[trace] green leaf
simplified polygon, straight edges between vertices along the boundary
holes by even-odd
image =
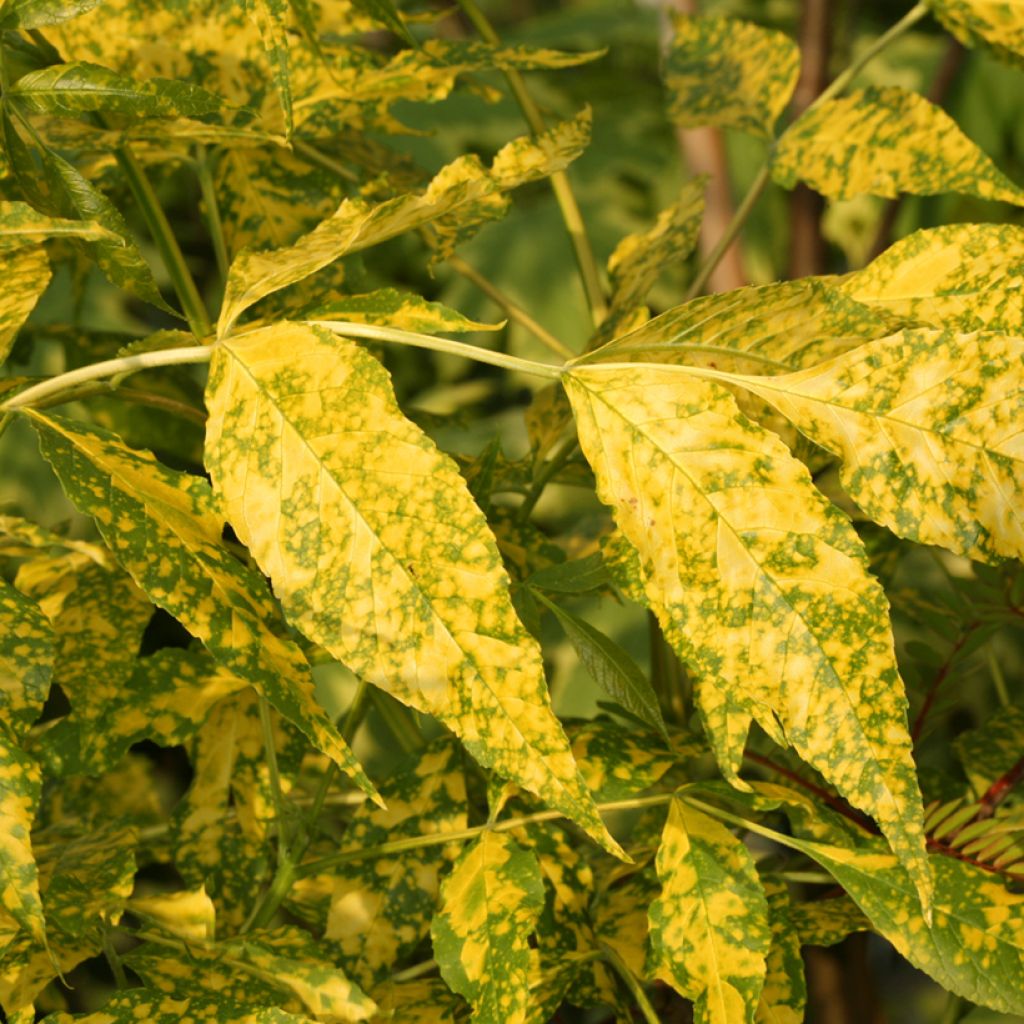
[[[561,563],[533,572],[525,582],[532,588],[563,594],[584,594],[610,585],[611,579],[600,552],[583,558]]]
[[[1006,177],[942,109],[921,96],[899,88],[869,88],[814,106],[794,122],[780,138],[772,165],[773,179],[788,189],[801,180],[827,197],[843,199],[865,194],[894,198],[902,192],[931,195],[953,191],[1024,206],[1024,192]]]
[[[791,906],[789,912],[790,925],[798,935],[801,946],[808,945],[824,947],[836,945],[853,933],[872,929],[870,923],[859,908],[849,897],[845,895],[841,897],[816,900]]]
[[[734,780],[752,716],[781,745],[791,745],[853,804],[873,815],[926,894],[928,890],[920,797],[906,724],[906,699],[897,670],[885,594],[869,573],[863,546],[846,518],[816,491],[807,470],[776,437],[740,416],[733,397],[722,387],[667,368],[611,365],[574,368],[563,379],[577,417],[581,446],[594,468],[601,499],[613,508],[619,528],[637,553],[638,581],[667,638],[697,677],[697,701],[721,766]]]
[[[997,876],[947,856],[931,856],[934,878],[933,921],[925,922],[913,883],[900,863],[877,840],[852,849],[773,835],[779,841],[806,854],[831,873],[869,918],[872,924],[909,961],[948,990],[981,1005],[1012,1014],[1024,1014],[1024,895],[1011,892]]]
[[[55,639],[52,627],[39,607],[0,578],[0,716],[1,728],[20,738],[38,718],[49,692],[55,653]]]
[[[577,773],[563,731],[551,709],[539,648],[515,616],[497,546],[455,465],[398,409],[387,373],[373,357],[348,340],[305,325],[284,323],[220,341],[214,353],[208,388],[207,465],[231,523],[273,585],[291,623],[361,676],[448,725],[481,763],[523,786],[583,826],[596,840],[617,851]]]
[[[120,241],[119,237],[95,222],[49,217],[38,212],[26,203],[13,201],[0,201],[0,253],[8,254],[16,250],[35,245],[48,238],[59,237],[76,237],[91,241]]]
[[[315,698],[308,665],[296,645],[274,631],[282,628],[273,599],[260,576],[242,565],[220,542],[222,523],[207,481],[162,467],[149,453],[130,450],[109,433],[34,411],[28,413],[37,429],[43,453],[54,468],[68,495],[85,514],[92,515],[111,550],[154,603],[178,619],[224,666],[253,685],[279,711],[372,796],[374,787]]]
[[[771,945],[766,958],[766,975],[755,1017],[756,1024],[800,1024],[804,1021],[807,993],[800,937],[790,921],[792,909],[785,882],[777,879],[764,879],[763,884],[768,906],[771,930]]]
[[[7,738],[5,729],[0,729],[0,909],[10,915],[28,934],[36,944],[44,944],[45,925],[36,866],[30,835],[35,812],[41,793],[42,775],[39,767],[31,757]]]
[[[76,116],[83,112],[103,112],[125,116],[148,117],[175,117],[211,114],[221,110],[223,102],[213,94],[195,85],[177,80],[154,78],[139,82],[102,66],[83,62],[55,65],[29,73],[14,83],[6,93],[6,97],[24,111],[42,114]]]
[[[965,46],[986,45],[1002,58],[1020,64],[1024,55],[1024,12],[1015,0],[927,0],[929,7],[938,19]]]
[[[448,847],[429,846],[396,855],[361,859],[332,868],[333,890],[325,933],[348,958],[353,976],[365,986],[385,979],[426,937],[437,902],[441,873],[462,849],[456,843]],[[379,789],[389,808],[385,811],[365,803],[354,811],[338,850],[342,854],[372,847],[404,837],[466,829],[466,794],[461,752],[448,736],[435,740],[418,758],[403,761]]]
[[[244,0],[247,12],[258,27],[265,51],[271,66],[273,80],[283,114],[286,138],[290,138],[294,129],[293,98],[289,57],[289,45],[287,27],[289,8],[288,0]]]
[[[710,125],[736,128],[767,139],[773,136],[775,123],[792,96],[799,75],[800,55],[796,44],[785,35],[748,22],[728,18],[673,15],[674,32],[665,62],[664,76],[669,95],[669,117],[684,128]]]
[[[650,682],[627,653],[616,643],[587,622],[559,607],[538,590],[532,590],[534,597],[553,613],[572,644],[581,662],[591,676],[611,698],[667,739],[668,735],[657,697]]]
[[[73,19],[97,6],[103,0],[6,0],[0,12],[0,28],[7,29],[21,28],[32,29],[56,24]]]
[[[43,248],[22,248],[4,255],[4,292],[0,300],[0,364],[6,359],[16,336],[50,282],[51,276],[48,258]]]
[[[619,242],[608,261],[608,271],[612,289],[611,315],[627,311],[644,302],[651,288],[666,267],[686,259],[696,247],[704,211],[705,178],[697,178],[685,184],[676,202],[660,212],[653,226],[645,231],[628,235]]]
[[[406,194],[372,206],[360,200],[346,199],[334,214],[288,248],[266,253],[243,251],[231,266],[217,332],[223,337],[242,313],[260,299],[300,280],[344,256],[426,224],[434,223],[442,254],[471,227],[505,213],[507,201],[501,193],[562,169],[580,153],[589,139],[589,109],[575,119],[561,124],[542,136],[514,141],[499,151],[489,171],[475,156],[462,156],[441,170],[422,194]]]
[[[843,459],[842,485],[867,514],[902,537],[946,548],[985,562],[1024,555],[1024,454],[1018,441],[1024,418],[1024,340],[993,333],[957,334],[946,330],[911,330],[867,344],[818,367],[775,378],[732,377],[769,402],[815,442]]]
[[[989,330],[1022,336],[1024,327],[1024,228],[1010,224],[954,224],[916,232],[894,244],[866,267],[835,282],[835,286],[860,303],[921,324],[964,331]]]
[[[544,904],[544,888],[535,854],[521,849],[507,834],[486,832],[466,850],[441,888],[442,906],[432,925],[434,955],[448,987],[465,997],[474,1007],[474,1021],[480,1024],[501,1024],[525,1018],[529,997],[530,949],[528,943]]]
[[[953,745],[959,759],[975,794],[980,797],[1000,778],[1014,767],[1024,753],[1024,708],[1012,705],[999,709],[978,728],[967,731],[957,737]]]
[[[719,823],[673,798],[657,855],[657,872],[662,884],[661,894],[649,909],[650,937],[649,970],[694,1003],[694,1017],[697,1024],[736,1024],[753,1021],[764,980],[771,939],[768,904],[753,862],[745,846]]]
[[[315,307],[304,315],[309,319],[332,319],[382,325],[397,329],[428,334],[502,330],[505,322],[494,324],[477,322],[440,303],[428,301],[415,294],[404,293],[392,288],[382,288],[365,294],[340,296],[327,304]]]

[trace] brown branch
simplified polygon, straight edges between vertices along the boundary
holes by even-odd
[[[1013,790],[1018,783],[1024,778],[1024,756],[1022,756],[1009,770],[992,783],[980,800],[980,808],[976,818],[982,819],[991,817],[997,808]]]
[[[934,678],[912,728],[911,739],[916,742],[923,730],[927,717],[944,682],[951,670],[957,655],[979,624],[973,621],[966,628],[953,646],[944,662],[939,669]]]

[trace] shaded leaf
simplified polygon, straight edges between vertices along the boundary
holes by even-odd
[[[768,905],[771,931],[771,943],[766,960],[766,974],[755,1016],[756,1024],[801,1024],[804,1020],[807,992],[799,933],[793,927],[790,916],[792,910],[786,884],[780,880],[766,878],[763,883]]]
[[[26,203],[13,201],[0,201],[0,252],[5,253],[35,245],[46,239],[56,237],[76,237],[88,240],[100,240],[115,241],[119,238],[99,223],[50,217],[40,213]]]
[[[148,896],[136,896],[127,904],[127,909],[138,916],[158,922],[159,926],[171,934],[188,940],[202,942],[213,939],[215,931],[215,908],[210,898],[202,887],[196,890],[185,890]]]
[[[51,277],[49,261],[43,248],[24,248],[4,255],[4,292],[0,302],[0,362],[6,359],[16,336],[50,282]]]
[[[56,646],[53,629],[38,605],[0,578],[0,713],[3,731],[19,739],[38,718],[49,692]]]
[[[928,6],[945,27],[963,44],[969,46],[984,44],[1001,57],[1019,64],[1024,56],[1024,12],[1014,0],[928,0]]]
[[[922,807],[906,724],[906,700],[897,670],[885,594],[868,572],[865,552],[849,521],[816,491],[807,470],[777,438],[740,416],[732,396],[721,387],[670,370],[612,365],[575,368],[563,378],[576,413],[581,446],[594,467],[601,499],[613,508],[617,524],[638,555],[637,581],[671,644],[697,675],[697,701],[721,766],[734,780],[752,716],[781,745],[791,745],[853,804],[873,815],[926,894],[929,877],[923,851]]]
[[[872,929],[870,923],[858,906],[846,895],[841,897],[824,899],[792,905],[789,912],[791,926],[798,936],[801,946],[806,945],[826,947],[838,944],[851,934]]]
[[[585,781],[597,800],[603,802],[627,799],[652,786],[663,777],[676,762],[678,755],[670,752],[653,734],[634,728],[627,728],[603,716],[585,722],[571,730],[572,749]],[[681,745],[676,742],[673,749]]]
[[[539,648],[515,616],[496,544],[455,465],[398,409],[387,373],[375,359],[350,341],[304,325],[284,323],[221,341],[215,350],[208,388],[207,464],[232,525],[271,581],[290,621],[358,674],[416,709],[435,715],[452,728],[481,763],[523,786],[582,825],[595,839],[616,850],[577,774],[565,736],[550,706]]]
[[[45,927],[35,859],[33,855],[30,833],[41,790],[42,778],[40,768],[33,759],[4,735],[5,730],[0,730],[0,908],[24,928],[35,943],[43,944]]]
[[[897,88],[870,88],[814,106],[794,122],[780,138],[772,166],[773,179],[788,189],[801,180],[827,197],[844,199],[864,194],[894,198],[902,192],[927,195],[957,192],[1024,205],[1024,192],[999,171],[989,158],[969,139],[943,110],[920,95]]]
[[[404,293],[392,288],[382,288],[366,294],[341,296],[326,305],[317,307],[306,314],[309,319],[331,319],[383,325],[396,329],[429,334],[501,330],[505,323],[492,324],[473,321],[441,303],[428,301],[415,294]]]
[[[902,537],[948,549],[986,562],[1024,554],[1024,514],[1021,510],[1024,409],[1024,340],[993,333],[960,334],[925,329],[911,330],[861,346],[818,367],[775,378],[743,378],[742,384],[769,402],[815,442],[843,459],[843,486],[867,514]]]
[[[222,523],[206,480],[162,467],[150,454],[128,449],[112,434],[34,411],[29,414],[39,434],[42,451],[57,473],[66,492],[84,513],[92,515],[109,547],[153,602],[174,616],[201,641],[224,666],[256,687],[266,699],[371,795],[374,787],[315,698],[309,667],[298,648],[270,627],[280,628],[275,605],[263,579],[236,560],[220,541]]]
[[[401,14],[392,0],[353,0],[353,6],[362,11],[387,28],[397,36],[413,46],[417,45],[417,41],[412,35]]]
[[[0,13],[0,27],[7,29],[18,28],[29,29],[42,27],[73,19],[97,6],[103,0],[6,0]]]
[[[285,135],[290,138],[294,127],[292,83],[289,62],[289,46],[287,28],[287,17],[290,9],[287,0],[245,0],[246,10],[258,26],[266,54],[271,66],[273,80],[284,117]]]
[[[752,860],[744,845],[716,821],[673,798],[657,856],[657,870],[663,891],[649,909],[651,942],[648,969],[694,1003],[694,1017],[698,1024],[736,1024],[753,1021],[766,973],[766,959],[771,943],[768,904]]]
[[[535,854],[519,847],[507,834],[487,832],[468,847],[441,888],[442,905],[432,924],[434,956],[450,989],[464,996],[474,1007],[474,1021],[483,1024],[521,1024],[526,1018],[529,996],[530,949],[528,942],[544,904],[544,890]]]
[[[146,988],[140,988],[117,994],[94,1013],[79,1015],[56,1013],[44,1018],[50,1024],[137,1024],[141,1019],[151,1024],[209,1024],[212,1020],[222,1024],[314,1024],[314,1019],[305,1015],[298,1015],[273,1007],[252,1009],[212,995],[191,995],[176,999]]]
[[[953,745],[975,794],[980,797],[999,779],[1014,767],[1024,753],[1024,708],[1011,705],[999,709],[978,728],[967,731],[957,737]]]
[[[669,117],[684,128],[705,125],[736,128],[766,138],[773,137],[775,123],[793,95],[799,73],[800,55],[796,44],[783,34],[751,23],[729,18],[674,15],[672,21],[674,31],[665,63],[664,76],[669,95]]]

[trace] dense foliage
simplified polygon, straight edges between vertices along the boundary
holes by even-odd
[[[8,1021],[419,1021],[680,1020],[789,1023],[805,1019],[803,950],[873,931],[951,994],[945,1020],[978,1006],[1024,1015],[1024,736],[1019,629],[1024,593],[1024,229],[1011,223],[1024,193],[935,102],[902,86],[862,78],[871,61],[934,18],[963,44],[1024,61],[1024,11],[992,0],[929,0],[865,42],[817,97],[795,106],[802,53],[778,26],[711,14],[663,16],[661,68],[667,114],[679,132],[710,127],[744,138],[748,190],[725,231],[698,254],[708,179],[691,178],[638,219],[623,208],[607,261],[598,261],[567,170],[603,130],[588,106],[535,100],[532,70],[594,88],[632,37],[594,31],[591,50],[526,35],[505,44],[474,0],[459,0],[460,13],[388,0],[6,0],[1,6],[0,357],[7,509],[0,523],[0,998]],[[832,200],[955,193],[978,199],[988,219],[917,230],[850,270],[708,293],[712,277],[761,197],[801,183]],[[427,104],[507,104],[512,96],[529,132],[499,143],[494,129],[429,148]],[[552,322],[508,296],[502,264],[526,260],[544,268],[560,311]],[[503,310],[494,324],[476,299],[455,311],[455,277]],[[491,254],[488,274],[459,253]]]

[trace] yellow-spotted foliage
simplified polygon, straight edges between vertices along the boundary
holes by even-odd
[[[907,79],[861,74],[870,59],[909,32],[950,33],[1013,64],[1024,57],[1024,7],[987,0],[929,0],[854,49],[855,62],[816,97],[800,96],[801,54],[790,25],[630,10],[559,44],[556,23],[504,42],[475,0],[445,5],[370,0],[2,0],[0,13],[0,637],[0,1008],[12,1022],[399,1022],[501,1024],[683,1018],[714,1024],[799,1024],[809,998],[801,950],[871,930],[963,1004],[1024,1015],[1024,722],[1019,627],[1024,614],[1024,343],[1024,185]],[[912,232],[863,265],[704,295],[712,269],[765,190],[802,185],[832,200],[961,194],[986,217]],[[631,154],[578,84],[598,82],[640,25],[649,30],[665,108],[630,111],[675,145],[695,128],[730,132],[761,162],[725,236],[703,237],[709,178],[644,185],[655,204],[602,202],[594,245],[575,193],[607,175],[620,199],[636,187]],[[535,260],[563,323],[531,308],[517,282]],[[580,95],[541,94],[526,74],[563,72]],[[451,128],[472,104],[503,112],[475,133]],[[523,213],[535,207],[562,218],[566,233]],[[573,333],[562,329],[583,296],[589,307]],[[518,103],[523,130],[504,131]]]

